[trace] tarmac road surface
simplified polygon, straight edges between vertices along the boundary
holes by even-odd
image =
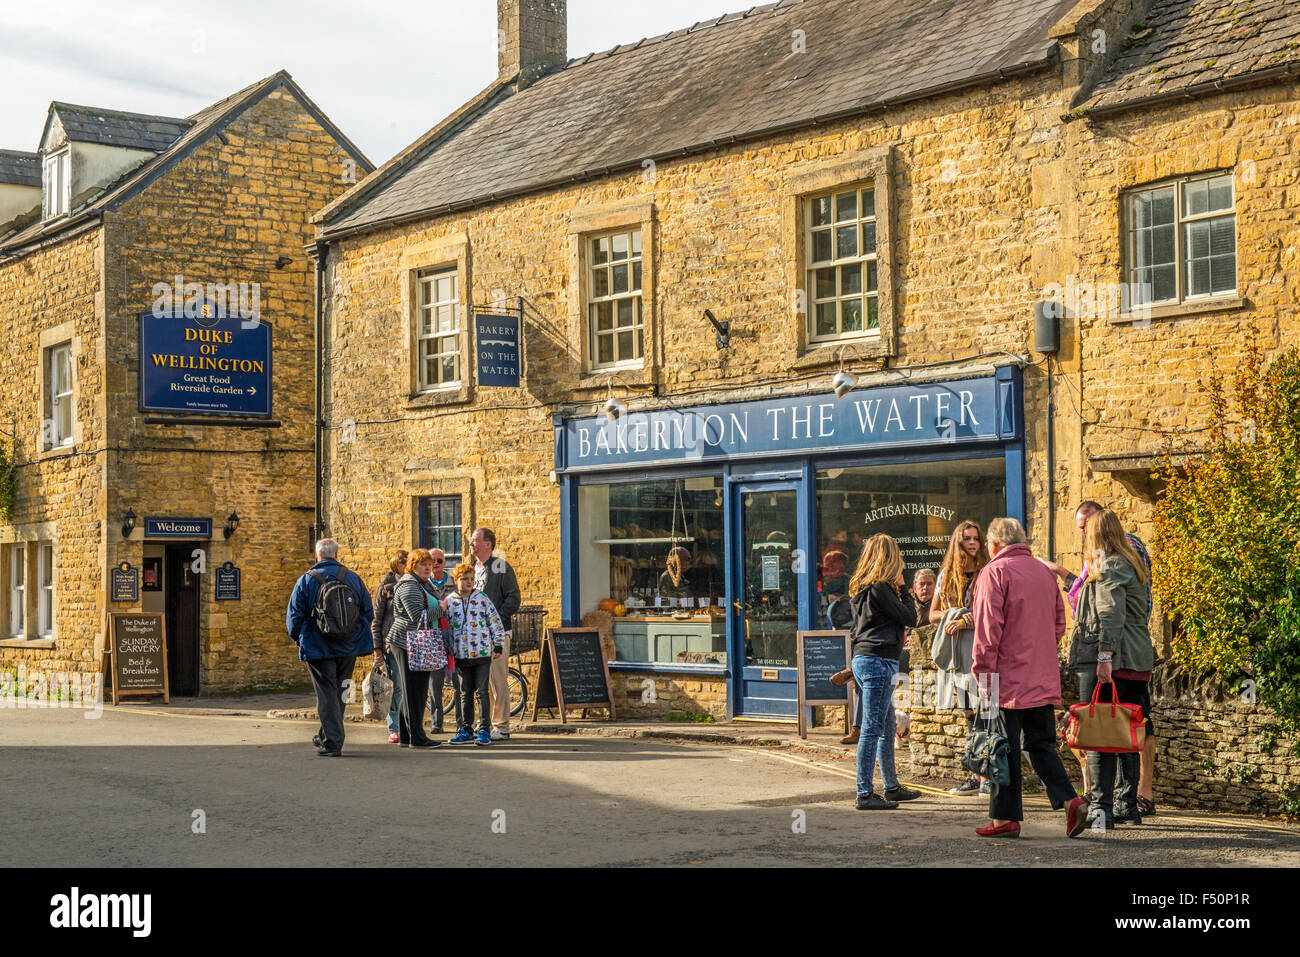
[[[315,724],[250,716],[203,715],[135,706],[105,710],[97,721],[69,709],[0,710],[0,866],[560,865],[1029,866],[1300,866],[1300,828],[1247,819],[1165,811],[1142,826],[1066,839],[1063,814],[1027,795],[1027,819],[1019,841],[976,838],[972,829],[986,821],[984,801],[930,793],[894,812],[857,812],[851,763],[809,759],[783,750],[571,735],[517,734],[508,742],[421,752],[389,745],[382,726],[348,724],[344,758],[320,758],[308,742]]]

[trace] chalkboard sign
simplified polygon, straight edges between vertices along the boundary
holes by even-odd
[[[562,722],[567,723],[567,710],[606,707],[612,720],[614,714],[613,697],[607,662],[598,629],[586,628],[547,629],[543,643],[537,695],[534,700],[533,719],[537,720],[539,712],[542,708],[559,710]]]
[[[140,582],[139,569],[124,561],[110,570],[110,602],[139,602]]]
[[[164,616],[159,614],[111,614],[110,619],[111,679],[113,704],[117,704],[121,696],[161,694],[169,704],[166,638]]]
[[[800,631],[797,635],[798,702],[799,732],[802,738],[807,738],[806,707],[813,705],[843,705],[845,709],[845,734],[849,734],[853,699],[854,681],[842,686],[835,686],[830,680],[833,675],[850,667],[852,658],[851,646],[852,640],[848,631]]]

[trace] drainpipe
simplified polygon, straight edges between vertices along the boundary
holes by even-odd
[[[319,539],[324,535],[323,470],[323,447],[324,431],[322,382],[323,376],[323,336],[325,271],[329,248],[327,244],[317,244],[315,248],[315,293],[314,344],[315,355],[314,370],[314,503],[315,509],[313,539]]]
[[[1054,475],[1055,462],[1054,447],[1054,406],[1053,377],[1049,355],[1047,366],[1047,406],[1046,445],[1047,479],[1046,485],[1048,505],[1047,551],[1049,561],[1056,562],[1055,543],[1055,508]]]

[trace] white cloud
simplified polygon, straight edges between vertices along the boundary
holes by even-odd
[[[376,164],[385,161],[490,83],[496,74],[496,22],[494,0],[164,0],[58,0],[51,4],[3,3],[0,19],[0,127],[0,148],[34,150],[51,99],[130,111],[185,116],[280,69],[287,69],[304,90]],[[656,0],[652,3],[611,4],[606,0],[569,0],[569,53],[575,56],[656,35],[744,8],[743,0]]]

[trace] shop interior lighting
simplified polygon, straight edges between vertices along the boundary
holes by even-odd
[[[852,350],[854,355],[860,362],[864,359],[853,344],[847,343],[839,348],[837,355],[840,363],[840,368],[833,380],[833,390],[838,398],[843,398],[857,386],[857,378],[847,372],[844,366],[844,350]]]
[[[622,377],[615,373],[611,373],[607,381],[609,398],[604,406],[604,413],[611,422],[616,421],[628,412],[628,405],[615,397],[613,390],[613,383],[616,378],[631,394],[631,387]]]

